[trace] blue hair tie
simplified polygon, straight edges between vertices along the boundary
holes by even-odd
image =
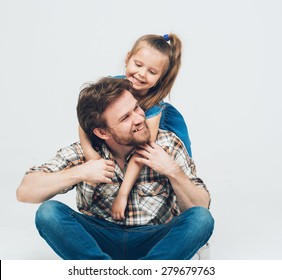
[[[171,40],[169,39],[169,35],[167,34],[166,34],[162,36],[164,37],[163,38],[167,41]]]

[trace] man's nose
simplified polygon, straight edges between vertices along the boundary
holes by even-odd
[[[145,119],[145,118],[144,114],[138,113],[139,112],[134,112],[134,116],[133,121],[135,125],[136,125],[144,121]]]

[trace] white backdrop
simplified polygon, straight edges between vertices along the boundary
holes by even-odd
[[[183,65],[171,95],[171,101],[183,114],[188,124],[192,143],[193,156],[198,168],[198,174],[207,184],[212,195],[212,212],[216,220],[216,226],[211,242],[211,259],[282,259],[282,223],[281,158],[282,154],[281,109],[282,40],[281,36],[282,18],[282,3],[278,0],[239,0],[233,1],[211,0],[156,0],[131,1],[67,0],[0,0],[0,76],[1,108],[0,113],[1,141],[0,150],[2,157],[0,169],[1,175],[0,202],[0,259],[56,259],[57,257],[38,235],[34,225],[34,214],[38,206],[16,202],[15,191],[27,169],[32,165],[46,161],[54,155],[56,150],[77,140],[76,102],[81,87],[85,82],[96,80],[102,76],[123,74],[125,55],[137,38],[147,33],[162,34],[173,32],[179,35],[183,43]],[[58,198],[75,207],[74,192]]]

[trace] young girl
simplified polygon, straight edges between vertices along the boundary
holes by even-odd
[[[181,42],[175,34],[167,34],[163,36],[153,35],[144,35],[136,41],[132,49],[127,55],[125,62],[126,69],[124,77],[132,82],[134,91],[134,97],[138,100],[139,104],[145,112],[147,121],[146,121],[151,133],[151,140],[155,142],[159,128],[174,132],[183,142],[191,158],[191,152],[189,136],[185,122],[181,114],[170,104],[163,101],[169,94],[176,78],[181,64]],[[134,159],[134,155],[130,160],[121,186],[112,207],[112,218],[116,220],[124,219],[128,196],[142,168]],[[80,141],[86,160],[95,159],[99,159],[100,157],[93,148],[91,142],[81,128],[79,128]]]

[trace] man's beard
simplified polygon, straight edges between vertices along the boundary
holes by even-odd
[[[136,137],[135,133],[134,133],[127,135],[122,135],[120,136],[116,134],[114,130],[111,129],[109,130],[113,139],[115,140],[115,142],[121,145],[129,146],[133,146],[135,147],[148,143],[151,137],[151,134],[146,123],[144,121],[144,128],[142,129],[142,133],[136,133],[137,135],[141,134],[140,135],[139,137]]]

